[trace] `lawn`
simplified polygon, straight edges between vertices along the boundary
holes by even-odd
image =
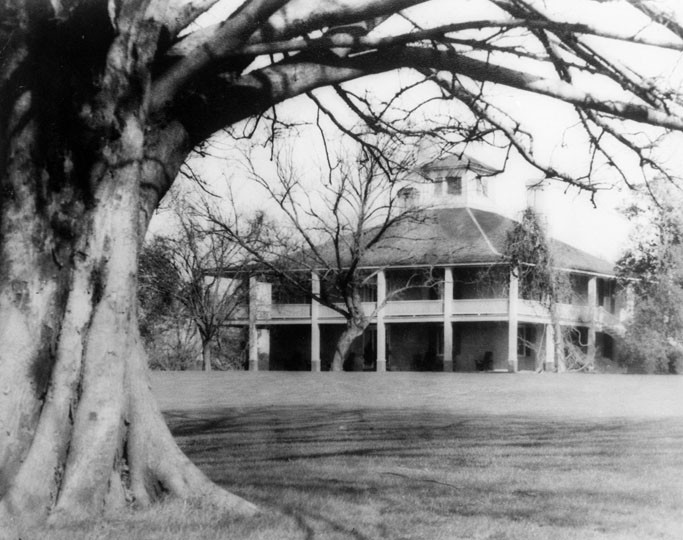
[[[651,377],[612,375],[539,375],[412,373],[160,373],[154,375],[154,390],[183,449],[214,480],[261,506],[263,515],[251,520],[231,520],[216,510],[175,503],[162,504],[144,512],[122,514],[72,529],[37,531],[34,538],[79,539],[374,539],[677,539],[683,538],[683,377]]]

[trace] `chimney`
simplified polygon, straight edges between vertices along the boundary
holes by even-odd
[[[527,207],[531,208],[536,215],[539,222],[548,236],[552,236],[548,216],[548,191],[549,187],[544,183],[532,180],[526,182],[526,199]]]

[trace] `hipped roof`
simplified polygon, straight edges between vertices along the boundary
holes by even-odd
[[[379,242],[364,254],[361,267],[380,267],[493,264],[502,262],[502,255],[505,250],[507,234],[516,224],[514,220],[493,212],[464,207],[460,208],[441,208],[424,211],[418,219],[401,221],[391,228]],[[550,247],[556,267],[585,272],[610,275],[614,274],[613,264],[561,241],[551,239]]]

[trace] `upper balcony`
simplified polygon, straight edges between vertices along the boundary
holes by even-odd
[[[450,305],[451,321],[506,321],[509,315],[509,299],[496,299],[468,299],[452,300]],[[383,314],[386,322],[411,322],[443,320],[445,306],[443,300],[402,300],[400,301],[388,301],[384,307]],[[623,326],[621,314],[613,314],[602,307],[596,307],[594,311],[587,305],[557,304],[560,324],[589,325],[593,316],[598,327],[618,329]],[[273,304],[268,310],[260,308],[256,316],[259,322],[302,324],[310,323],[312,316],[311,304]],[[519,299],[517,313],[519,322],[542,323],[551,323],[551,315],[547,305],[537,301]],[[318,318],[321,323],[343,322],[343,316],[337,311],[327,306],[320,306]],[[373,315],[372,320],[376,320],[377,304],[370,302],[364,302],[363,307],[366,314]],[[246,310],[240,310],[236,317],[237,320],[246,320],[248,315]]]
[[[377,301],[377,288],[372,289],[364,295],[363,310],[374,322],[380,314],[387,323],[416,322],[439,322],[505,321],[509,319],[510,309],[507,284],[502,286],[489,283],[483,286],[477,280],[476,271],[471,269],[466,272],[453,273],[452,299],[444,301],[444,294],[452,288],[445,285],[443,272],[435,278],[431,273],[428,281],[408,288],[398,287],[396,275],[387,278],[386,301],[382,307]],[[615,299],[611,290],[597,278],[591,285],[589,276],[579,275],[572,283],[573,289],[565,302],[557,305],[557,314],[561,325],[587,326],[594,323],[599,330],[610,329],[621,332],[626,315],[626,303]],[[279,303],[270,303],[271,295],[257,295],[256,321],[262,324],[310,324],[313,319],[324,324],[340,324],[345,321],[342,312],[327,306],[311,304],[310,298],[289,303],[284,297]],[[519,297],[516,308],[517,318],[520,322],[543,324],[552,322],[551,313],[546,303]],[[244,308],[237,313],[234,320],[243,323],[249,318],[248,309]]]

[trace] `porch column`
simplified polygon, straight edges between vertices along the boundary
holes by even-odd
[[[552,324],[545,324],[545,334],[544,367],[545,371],[554,371],[555,365],[555,335],[554,328]]]
[[[311,371],[316,372],[321,371],[320,348],[320,327],[319,323],[320,305],[314,297],[311,300]],[[320,292],[320,280],[318,274],[312,271],[311,278],[311,291],[313,295],[319,296]]]
[[[509,293],[508,316],[508,372],[518,372],[518,367],[517,345],[518,337],[518,303],[519,289],[518,278],[511,269],[509,279]]]
[[[377,333],[376,372],[382,372],[386,371],[386,326],[384,322],[386,305],[386,276],[384,270],[380,270],[377,274],[377,313],[376,317]]]
[[[257,290],[258,284],[256,277],[249,277],[249,323],[248,327],[249,359],[248,371],[258,371],[258,333],[257,326],[258,294]]]
[[[258,370],[264,369],[265,370],[269,370],[270,349],[270,328],[266,327],[257,329],[257,364],[260,364]]]
[[[452,268],[448,267],[444,269],[443,305],[443,370],[446,372],[453,372],[453,336],[451,316],[452,316],[453,290],[453,275]]]
[[[587,341],[587,360],[592,370],[594,366],[596,353],[596,326],[597,304],[597,278],[593,275],[588,282],[588,295],[589,321]]]
[[[633,283],[629,282],[626,286],[623,299],[624,303],[623,307],[619,311],[619,322],[624,323],[632,320],[635,314],[635,293]]]

